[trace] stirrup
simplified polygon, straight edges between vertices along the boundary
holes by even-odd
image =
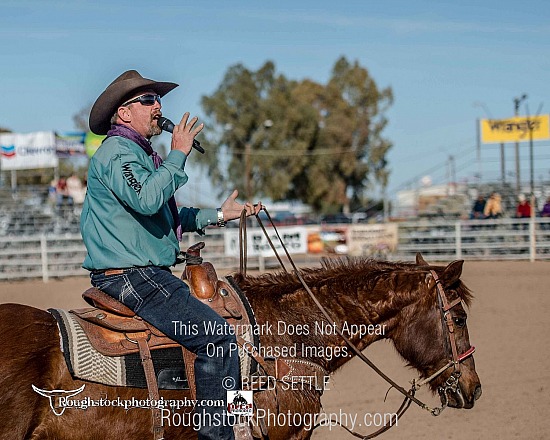
[[[233,427],[234,436],[235,440],[254,440],[253,438],[251,429],[249,424],[247,420],[243,422],[237,422]]]

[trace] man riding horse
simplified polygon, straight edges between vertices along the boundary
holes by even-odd
[[[244,209],[249,216],[259,212],[261,205],[241,204],[236,201],[238,193],[234,191],[218,209],[177,208],[173,194],[189,180],[184,168],[196,135],[204,128],[196,116],[190,120],[187,112],[173,130],[170,152],[163,162],[150,144],[151,137],[161,133],[158,123],[161,114],[161,98],[176,87],[175,83],[154,81],[143,77],[135,70],[125,72],[113,81],[95,101],[88,122],[93,133],[107,136],[89,163],[87,192],[81,217],[81,231],[87,252],[83,267],[90,271],[92,284],[126,305],[148,322],[197,355],[195,363],[197,410],[203,417],[198,429],[199,439],[234,439],[233,428],[226,423],[208,423],[224,419],[225,407],[200,406],[200,401],[226,401],[226,389],[240,389],[239,358],[229,350],[235,343],[235,336],[230,334],[206,334],[204,322],[223,326],[225,321],[209,307],[191,295],[188,285],[171,273],[170,267],[175,266],[182,232],[197,232],[204,235],[204,228],[210,225],[225,226],[226,221],[238,218]],[[196,330],[190,334],[175,331],[174,322],[180,322]],[[207,354],[207,345],[215,346],[216,358]]]

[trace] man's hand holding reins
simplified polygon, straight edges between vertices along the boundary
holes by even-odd
[[[259,213],[262,208],[261,202],[259,202],[255,205],[250,202],[246,202],[245,204],[240,204],[236,199],[238,195],[238,191],[234,190],[230,196],[224,201],[221,207],[225,221],[227,221],[239,218],[244,208],[247,216],[256,215]]]

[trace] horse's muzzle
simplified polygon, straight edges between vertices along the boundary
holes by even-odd
[[[441,402],[445,405],[452,408],[466,409],[470,409],[474,407],[475,401],[479,399],[482,393],[482,389],[479,383],[474,389],[473,393],[469,396],[465,395],[463,391],[460,386],[455,390],[451,392],[448,389],[445,393],[443,389],[439,391]]]
[[[478,400],[481,397],[482,391],[481,385],[477,385],[474,392],[474,400]]]

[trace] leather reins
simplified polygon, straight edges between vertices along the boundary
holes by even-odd
[[[399,385],[383,372],[369,359],[359,349],[342,331],[339,327],[335,326],[336,331],[356,355],[389,384],[403,395],[404,399],[396,413],[395,424],[391,421],[378,430],[366,436],[351,430],[337,421],[331,420],[326,422],[336,422],[354,436],[364,439],[371,439],[381,434],[397,424],[398,419],[403,415],[413,402],[423,409],[428,411],[434,416],[440,415],[447,405],[447,392],[454,392],[460,394],[458,383],[460,375],[460,363],[474,353],[475,347],[471,347],[459,356],[456,343],[453,318],[450,312],[452,308],[461,303],[462,299],[458,298],[451,302],[448,301],[446,294],[437,274],[434,270],[430,270],[435,282],[438,295],[438,301],[442,315],[443,329],[447,331],[448,341],[451,351],[451,358],[448,363],[430,376],[419,382],[412,380],[412,385],[409,392]],[[414,396],[415,392],[422,386],[439,376],[453,365],[455,369],[444,385],[438,389],[439,394],[445,397],[443,403],[440,407],[432,408]],[[278,239],[295,274],[306,291],[328,322],[336,322],[322,305],[306,283],[291,257],[267,209],[262,207],[275,232]],[[246,211],[241,212],[239,236],[240,256],[240,269],[242,274],[246,276],[246,248],[247,244],[246,235]],[[256,215],[257,220],[270,246],[274,252],[283,270],[288,273],[287,269],[281,259],[260,218]],[[313,429],[323,425],[316,424]]]

